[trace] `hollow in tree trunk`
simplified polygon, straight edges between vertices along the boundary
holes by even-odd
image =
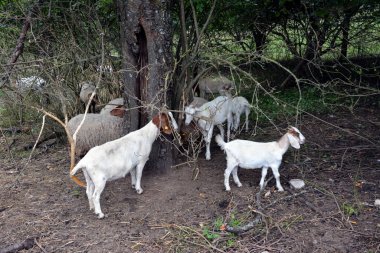
[[[170,105],[170,101],[172,90],[169,84],[168,77],[172,65],[171,44],[172,39],[171,20],[169,13],[169,9],[170,1],[130,0],[118,0],[118,9],[120,17],[121,40],[124,68],[125,72],[123,80],[124,82],[124,96],[127,107],[131,109],[127,111],[125,121],[126,133],[140,128],[146,124],[159,109],[166,105]],[[149,161],[145,167],[155,167],[162,171],[169,169],[173,162],[172,147],[170,143],[166,141],[156,141],[151,152]]]

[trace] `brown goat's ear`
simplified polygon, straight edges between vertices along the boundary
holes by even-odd
[[[300,138],[299,134],[300,133],[296,131],[291,127],[288,128],[288,133],[299,139]]]
[[[125,107],[121,105],[120,105],[115,108],[111,110],[110,114],[113,116],[120,117],[118,118],[123,118],[125,114]]]
[[[171,134],[172,132],[170,125],[170,121],[168,115],[165,113],[161,113],[157,115],[151,121],[159,128],[160,132],[164,132],[166,134]]]

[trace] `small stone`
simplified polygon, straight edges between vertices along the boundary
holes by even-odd
[[[332,183],[336,182],[332,179],[330,178],[329,178],[329,182]]]
[[[304,187],[305,185],[304,181],[300,179],[291,179],[289,182],[290,186],[295,189],[300,189]]]
[[[376,207],[380,207],[380,199],[376,199],[374,203],[374,204]]]
[[[271,191],[270,190],[266,192],[264,196],[266,198],[267,198],[271,195]]]

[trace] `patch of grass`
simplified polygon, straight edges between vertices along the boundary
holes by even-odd
[[[207,226],[205,226],[202,230],[202,234],[204,237],[210,241],[214,240],[215,239],[220,237],[220,235],[216,233],[211,229]]]
[[[229,226],[233,227],[237,227],[241,225],[242,223],[242,221],[236,217],[235,213],[232,213],[230,217]]]
[[[359,206],[355,204],[351,204],[351,203],[346,202],[344,203],[343,203],[341,208],[345,215],[349,216],[358,215],[359,213]]]
[[[72,190],[71,194],[75,197],[78,198],[81,194],[81,192],[79,188]]]
[[[301,92],[296,88],[288,89],[268,94],[259,95],[257,98],[252,94],[250,90],[245,90],[240,94],[252,102],[253,108],[253,112],[250,116],[252,120],[266,121],[271,120],[280,120],[297,114],[297,111],[305,111],[309,113],[324,113],[336,110],[336,105],[348,104],[347,99],[343,99],[336,95],[331,93],[326,93],[314,87],[304,88]]]

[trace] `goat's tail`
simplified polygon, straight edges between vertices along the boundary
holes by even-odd
[[[224,142],[223,137],[222,139],[221,135],[218,134],[215,138],[215,140],[219,146],[220,146],[222,150],[224,150],[226,142]]]
[[[82,168],[83,167],[80,162],[75,166],[75,167],[70,170],[70,176],[73,181],[80,186],[85,187],[86,187],[86,184],[78,178],[79,177],[74,176],[78,170]]]

